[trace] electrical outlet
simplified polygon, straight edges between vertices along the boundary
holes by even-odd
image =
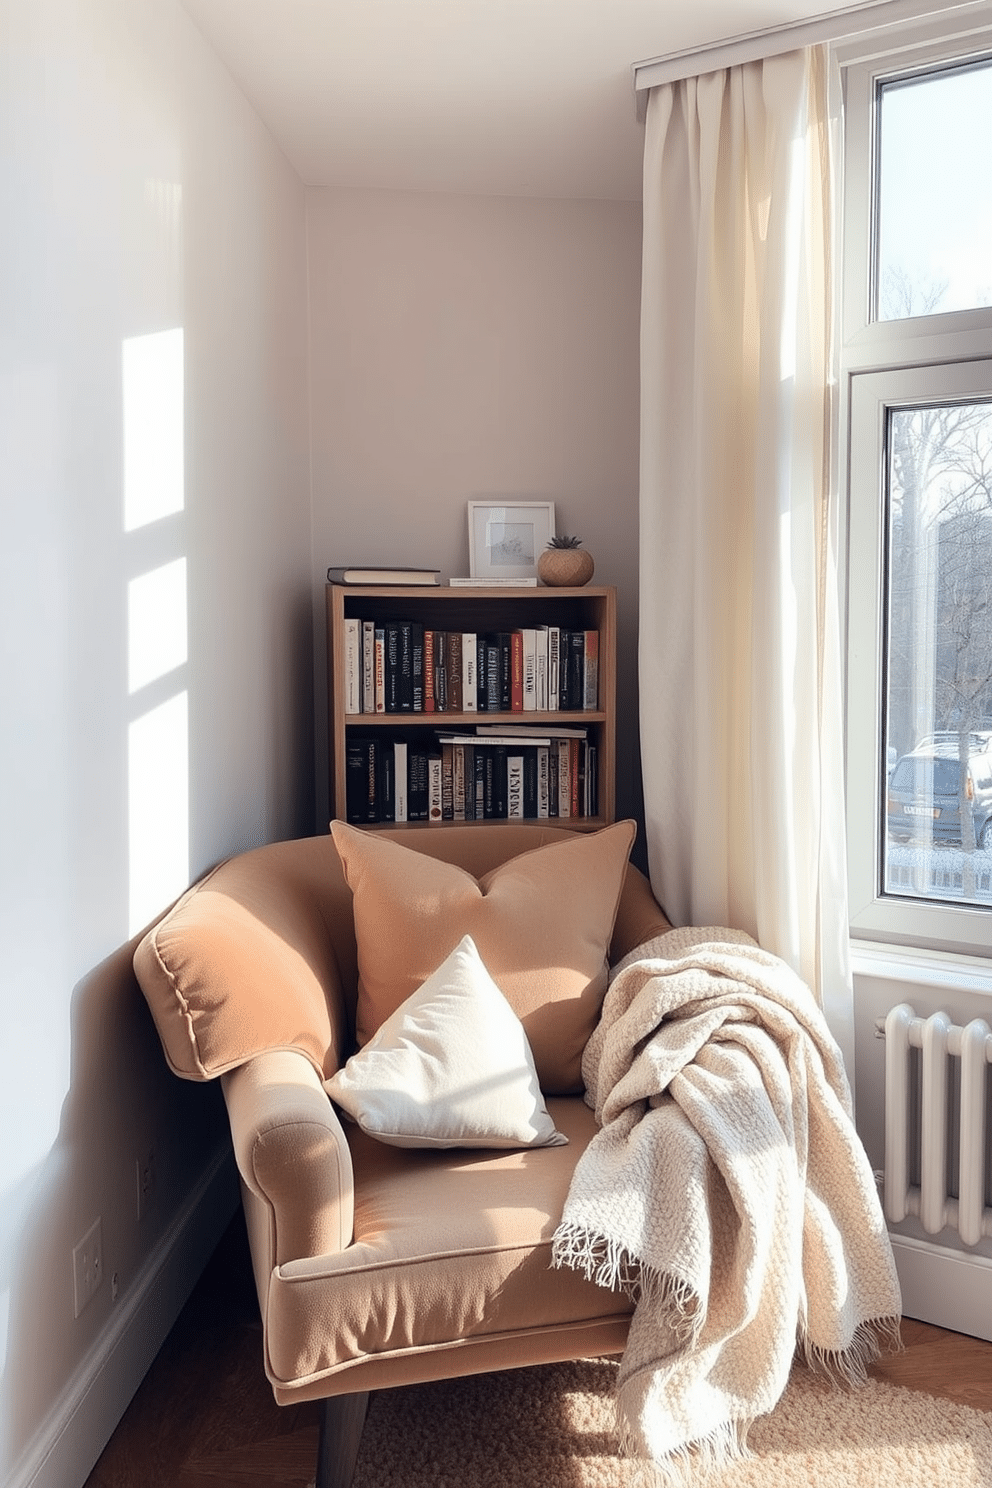
[[[102,1244],[102,1232],[101,1221],[98,1217],[87,1233],[73,1249],[72,1258],[74,1285],[74,1315],[77,1319],[96,1293],[103,1279]]]
[[[156,1159],[155,1150],[152,1146],[144,1154],[136,1159],[136,1212],[138,1223],[142,1220],[154,1203],[156,1188]]]

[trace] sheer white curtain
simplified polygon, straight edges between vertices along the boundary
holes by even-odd
[[[656,893],[675,922],[740,927],[791,964],[814,989],[848,1058],[851,1053],[852,1003],[847,931],[839,629],[836,587],[836,513],[829,499],[830,175],[825,52],[817,47],[659,86],[649,94],[645,145],[642,316],[640,671],[642,754],[650,873]]]

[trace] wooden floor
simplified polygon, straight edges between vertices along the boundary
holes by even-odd
[[[317,1442],[317,1407],[311,1404],[282,1408],[275,1405],[261,1365],[261,1331],[244,1230],[240,1216],[229,1229],[182,1314],[89,1479],[86,1488],[302,1488],[313,1481]],[[992,1413],[992,1344],[905,1319],[903,1326],[904,1352],[877,1365],[872,1373],[891,1382]]]

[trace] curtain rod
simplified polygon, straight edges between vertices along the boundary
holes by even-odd
[[[833,12],[819,14],[803,21],[765,28],[724,39],[699,48],[675,52],[633,63],[632,70],[638,117],[644,118],[647,91],[655,86],[815,44],[859,36],[898,22],[938,15],[944,12],[987,9],[986,0],[890,0],[864,0]]]

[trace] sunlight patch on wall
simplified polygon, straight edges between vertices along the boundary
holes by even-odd
[[[185,663],[187,656],[186,558],[180,558],[130,581],[128,588],[128,689],[132,694]]]
[[[129,532],[184,509],[184,339],[182,327],[126,339],[122,351],[124,455],[124,528]]]
[[[182,670],[188,659],[187,557],[175,551],[183,531],[174,523],[166,523],[141,540],[144,571],[127,582],[127,691],[143,711],[129,721],[128,738],[129,935],[143,928],[188,886],[190,870],[188,695]],[[122,379],[124,454],[124,529],[130,534],[185,510],[184,339],[182,327],[129,338],[122,344]],[[149,541],[158,551],[157,566],[147,569]]]
[[[130,723],[128,740],[129,836],[129,935],[138,932],[189,885],[188,695],[184,691]]]

